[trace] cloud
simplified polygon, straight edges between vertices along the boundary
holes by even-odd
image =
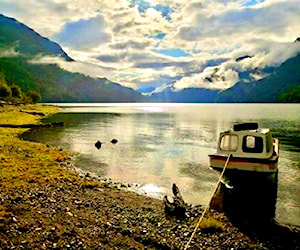
[[[228,88],[232,86],[239,80],[238,73],[238,72],[232,69],[228,69],[223,65],[220,66],[222,67],[207,67],[203,72],[196,74],[191,75],[193,76],[188,77],[184,77],[178,81],[174,84],[174,88],[178,90],[186,88],[194,87],[199,88],[222,89],[224,89]]]
[[[62,44],[75,49],[83,49],[92,47],[97,46],[102,43],[110,42],[111,38],[111,34],[108,33],[105,29],[105,23],[103,17],[99,15],[93,18],[87,19],[82,19],[75,22],[67,23],[62,29],[59,34],[55,35],[56,40]]]
[[[16,52],[15,47],[11,47],[9,48],[5,48],[0,50],[0,58],[3,57],[14,57],[20,55],[18,54],[20,53]]]
[[[242,65],[243,69],[259,68],[263,68],[269,66],[278,66],[288,59],[297,55],[300,51],[300,42],[288,43],[280,43],[263,40],[258,40],[253,42],[256,46],[256,51],[252,58],[247,59],[249,60],[242,61]]]
[[[110,48],[118,50],[134,49],[139,50],[144,49],[150,46],[151,45],[151,41],[148,39],[142,38],[134,39],[130,38],[124,41],[110,44]]]
[[[135,64],[135,67],[138,68],[145,68],[162,69],[168,67],[185,67],[186,65],[190,65],[190,62],[147,62],[143,63],[139,63]]]
[[[232,40],[232,38],[243,41],[247,39],[255,37],[258,38],[269,36],[273,39],[277,39],[280,41],[288,39],[291,41],[291,34],[295,38],[297,30],[291,31],[291,26],[295,28],[300,27],[297,18],[300,12],[300,5],[296,4],[296,1],[292,0],[288,1],[275,2],[274,4],[262,5],[261,7],[251,8],[237,8],[228,9],[219,13],[207,15],[204,11],[197,13],[195,9],[190,15],[194,18],[188,23],[183,23],[178,30],[176,36],[179,39],[191,41],[202,39],[220,38],[220,40],[225,38]],[[211,4],[207,6],[214,5],[215,4]],[[238,38],[237,36],[243,36]]]
[[[95,64],[85,63],[87,62],[74,61],[70,62],[65,60],[61,57],[39,55],[29,61],[29,63],[36,64],[55,64],[64,69],[71,72],[76,72],[98,78],[104,78],[107,76],[107,72],[108,72],[113,69],[108,67],[106,68],[98,66]],[[112,77],[112,75],[108,75],[108,77]]]
[[[82,8],[77,9],[77,11],[74,11],[76,1],[75,0],[71,7],[69,0],[53,1],[22,0],[14,1],[8,0],[1,1],[1,9],[3,14],[16,18],[30,27],[34,29],[39,33],[43,35],[51,38],[55,34],[63,27],[65,23],[69,21],[74,21],[87,16],[79,10]],[[86,3],[85,8],[90,4]]]
[[[194,74],[190,76],[184,77],[176,82],[173,86],[177,89],[182,89],[190,87],[199,87],[216,89],[225,89],[230,87],[240,80],[239,77],[239,73],[250,71],[250,77],[254,80],[258,80],[267,76],[268,75],[258,70],[268,67],[275,67],[279,66],[288,59],[295,56],[300,53],[300,42],[288,43],[280,43],[263,40],[256,40],[252,42],[255,49],[250,50],[253,54],[240,61],[235,60],[240,56],[244,56],[248,54],[243,50],[236,53],[236,52],[230,55],[231,60],[219,60],[219,65],[211,67],[205,67],[203,72]]]

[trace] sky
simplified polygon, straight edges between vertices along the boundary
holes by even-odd
[[[143,88],[156,88],[155,92],[161,91],[171,84],[177,90],[192,87],[202,87],[216,89],[225,89],[230,87],[240,80],[239,72],[273,66],[277,66],[289,58],[297,55],[300,51],[300,42],[294,42],[300,35],[300,0],[193,0],[189,1],[177,0],[27,0],[0,0],[0,12],[7,16],[12,17],[32,28],[41,35],[59,43],[62,47],[76,62],[65,62],[58,58],[41,57],[36,60],[40,63],[50,63],[57,62],[61,67],[70,71],[78,72],[97,77],[104,77],[119,84],[136,89]],[[252,79],[259,79],[265,76],[258,74],[252,74]],[[244,56],[248,56],[243,60],[235,60]]]

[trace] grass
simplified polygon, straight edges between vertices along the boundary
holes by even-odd
[[[22,125],[23,124],[39,124],[40,122],[40,116],[30,114],[26,113],[27,112],[41,112],[47,115],[57,112],[58,108],[53,106],[49,106],[39,105],[27,104],[29,105],[22,105],[18,106],[10,105],[5,105],[4,107],[0,107],[0,124]],[[4,128],[0,128],[0,135],[1,139],[5,136],[15,136],[22,133],[26,131],[28,129],[20,129]],[[25,112],[20,112],[21,110]]]
[[[217,220],[212,217],[205,218],[205,216],[202,220],[202,221],[199,227],[203,230],[208,230],[219,231],[223,231],[224,229],[224,224],[221,222]]]
[[[210,215],[207,216],[209,217],[203,217],[201,223],[200,222],[199,228],[204,231],[211,232],[224,231],[224,223],[223,223],[218,220],[214,218]],[[194,221],[194,226],[196,226],[198,222],[199,218]]]
[[[16,125],[27,124],[39,123],[40,118],[39,116],[26,113],[27,112],[33,112],[41,112],[47,115],[57,112],[58,108],[53,106],[36,105],[32,105],[28,104],[30,105],[22,105],[18,106],[10,105],[5,105],[5,107],[0,108],[0,124],[12,124]],[[20,112],[21,110],[26,112],[24,112]]]
[[[2,197],[6,193],[12,193],[20,188],[25,189],[31,189],[43,184],[44,183],[56,183],[61,179],[65,179],[77,181],[81,183],[82,181],[76,174],[66,170],[59,165],[59,163],[68,160],[71,155],[67,152],[63,151],[41,144],[22,140],[17,137],[28,129],[15,129],[1,128],[0,126],[0,193]],[[48,115],[57,111],[57,107],[51,107],[39,105],[31,105],[19,106],[5,105],[4,107],[0,107],[0,124],[15,124],[19,125],[24,124],[38,124],[40,121],[40,116],[21,112],[20,110],[32,112],[41,112]],[[9,210],[4,204],[0,204],[0,219],[3,218],[9,214]],[[85,185],[95,185],[93,184],[85,183]]]
[[[69,157],[67,153],[63,151],[55,150],[41,144],[23,141],[15,137],[6,136],[1,138],[0,147],[1,170],[0,175],[1,180],[0,189],[9,189],[29,186],[35,183],[37,184],[45,182],[54,181],[58,178],[67,178],[71,177],[69,172],[60,167],[58,163],[67,160]]]

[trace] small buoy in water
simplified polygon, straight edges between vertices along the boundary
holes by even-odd
[[[95,143],[95,147],[99,150],[101,148],[102,144],[100,141],[98,141]]]
[[[112,138],[111,143],[114,144],[118,143],[118,140],[117,139],[113,139]]]

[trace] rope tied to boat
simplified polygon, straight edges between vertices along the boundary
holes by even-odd
[[[184,250],[187,250],[192,240],[195,235],[195,234],[203,219],[206,213],[209,208],[209,204],[210,204],[213,197],[216,192],[221,181],[225,171],[228,165],[230,157],[233,155],[231,154],[229,154],[226,161],[222,171],[220,175],[216,186],[213,193],[212,194],[209,200],[208,205],[206,205],[205,209],[198,221],[194,230],[189,240],[185,246]]]

